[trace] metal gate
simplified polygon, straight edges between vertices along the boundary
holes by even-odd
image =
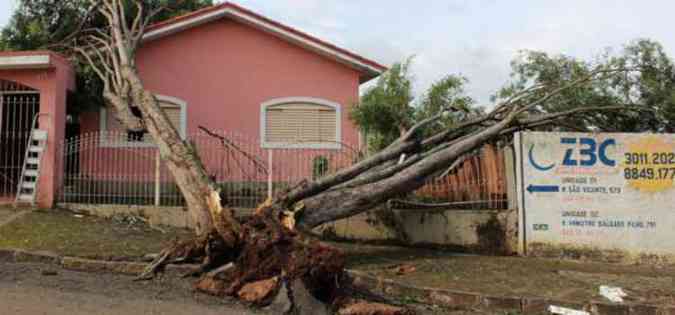
[[[40,110],[40,105],[39,92],[24,86],[8,81],[0,81],[0,194],[0,202],[13,201],[17,191],[17,186],[21,175],[22,167],[24,160],[26,147],[29,139],[31,128],[31,124],[34,117]]]

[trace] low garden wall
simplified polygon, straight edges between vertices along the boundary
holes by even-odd
[[[513,210],[436,210],[432,212],[418,212],[407,210],[375,210],[322,226],[317,230],[329,239],[403,244],[408,245],[420,245],[443,248],[465,252],[487,254],[508,255],[515,254],[517,250],[517,212]],[[190,216],[184,207],[131,206],[127,205],[99,205],[68,203],[61,203],[59,207],[103,217],[110,217],[121,214],[136,215],[147,219],[150,224],[185,228],[189,228],[193,225]],[[243,216],[250,214],[253,209],[237,208],[234,213]]]
[[[517,253],[517,210],[456,210],[436,210],[432,212],[418,212],[407,210],[378,210],[365,213],[329,224],[323,227],[321,232],[326,236],[338,239],[357,241],[399,243],[407,245],[420,245],[443,248],[464,252],[501,255],[511,255]]]

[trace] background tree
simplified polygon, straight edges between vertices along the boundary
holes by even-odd
[[[674,131],[675,115],[675,71],[672,60],[665,52],[659,43],[646,39],[639,39],[628,44],[617,54],[606,53],[592,61],[584,60],[564,55],[550,55],[544,52],[530,51],[522,51],[518,57],[512,61],[512,80],[495,95],[495,100],[511,97],[534,85],[549,86],[554,82],[571,82],[590,73],[595,68],[599,66],[641,70],[626,73],[622,76],[608,76],[564,92],[550,99],[543,105],[532,110],[537,113],[547,113],[586,106],[606,104],[629,104],[643,110],[638,112],[606,112],[589,114],[582,117],[575,117],[561,123],[558,128],[572,130],[587,130],[600,129],[612,131],[639,132],[643,131],[670,132]],[[531,93],[530,98],[535,99],[550,91],[539,89],[537,93]]]
[[[480,111],[473,106],[474,102],[470,97],[465,95],[464,86],[469,80],[459,75],[448,75],[433,83],[427,92],[417,99],[414,96],[412,85],[413,78],[409,68],[414,58],[410,57],[402,62],[394,64],[387,72],[380,76],[375,86],[368,89],[361,97],[358,105],[351,108],[350,117],[366,136],[369,150],[373,153],[384,148],[406,133],[408,129],[416,123],[435,115],[446,107],[453,109],[424,131],[432,132],[451,125],[462,119]]]
[[[375,86],[368,89],[362,96],[358,105],[352,107],[350,114],[351,119],[356,123],[366,136],[370,150],[377,151],[385,147],[403,134],[414,122],[414,108],[410,105],[413,100],[412,81],[410,71],[411,57],[399,63],[392,65],[389,70],[380,76]]]
[[[431,86],[422,96],[415,109],[415,121],[418,122],[430,118],[447,109],[446,115],[438,119],[437,123],[427,128],[425,132],[432,134],[444,129],[455,125],[461,121],[471,118],[483,113],[483,109],[475,105],[475,101],[465,94],[464,85],[468,83],[468,79],[460,75],[448,75],[435,82]]]

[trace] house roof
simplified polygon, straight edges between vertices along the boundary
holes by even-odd
[[[66,58],[52,51],[40,50],[34,51],[0,51],[0,70],[23,69],[32,69],[51,68],[56,67],[56,64],[69,67],[71,65]]]
[[[225,3],[205,8],[180,16],[169,19],[150,26],[146,30],[143,40],[148,41],[163,37],[225,17],[241,22],[276,36],[353,68],[360,72],[360,79],[362,83],[378,76],[388,68],[376,62],[344,49],[288,26],[263,16],[230,2]]]

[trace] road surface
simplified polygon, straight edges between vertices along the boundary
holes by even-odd
[[[189,280],[167,278],[146,282],[133,282],[132,277],[107,274],[98,274],[67,271],[51,266],[35,264],[8,264],[0,263],[0,314],[50,315],[139,314],[192,314],[205,315],[266,314],[262,312],[251,310],[229,299],[221,299],[192,292]],[[56,275],[44,275],[43,272],[56,272]]]

